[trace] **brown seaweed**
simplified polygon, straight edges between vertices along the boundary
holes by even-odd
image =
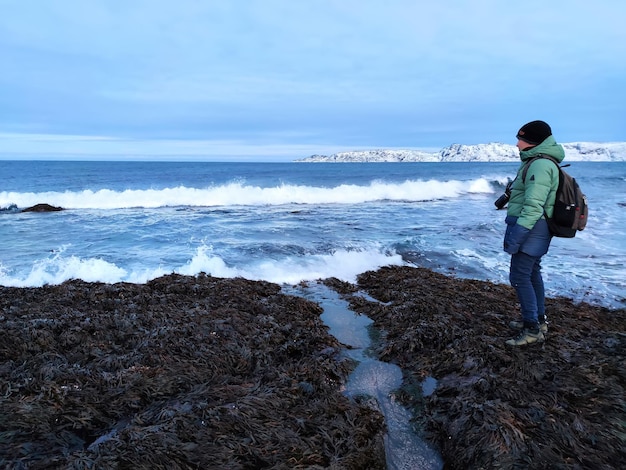
[[[339,391],[353,365],[340,358],[341,346],[320,322],[321,307],[304,299],[280,294],[279,286],[265,282],[170,275],[142,285],[86,283],[78,280],[40,288],[0,288],[0,465],[9,468],[189,468],[251,469],[256,468],[373,469],[386,467],[382,447],[383,418],[374,408],[346,399]],[[547,299],[550,332],[545,343],[518,349],[507,348],[503,342],[514,333],[506,325],[519,314],[511,287],[481,281],[457,279],[419,268],[391,267],[360,275],[356,286],[330,278],[325,282],[348,298],[352,309],[373,319],[378,334],[373,351],[382,360],[398,364],[405,372],[405,385],[396,396],[414,410],[416,426],[440,449],[447,468],[619,469],[626,460],[626,368],[626,311],[573,303],[565,298]],[[432,376],[438,381],[434,393],[425,397],[419,393],[421,381]]]
[[[281,294],[277,285],[264,282],[170,275],[139,285],[121,283],[112,285],[74,281],[38,288],[0,288],[0,468],[148,468],[153,469],[384,468],[383,421],[381,414],[342,395],[340,389],[352,366],[338,356],[341,347],[320,320],[320,306],[301,298]]]
[[[425,269],[405,267],[390,267],[362,274],[357,285],[380,302],[369,302],[346,291],[353,309],[370,317],[382,334],[376,350],[381,360],[397,363],[404,371],[406,387],[400,394],[405,403],[416,410],[416,419],[432,441],[437,443],[448,468],[623,469],[626,462],[626,311],[574,303],[564,298],[547,299],[549,333],[545,343],[514,349],[505,346],[504,341],[515,333],[508,329],[508,322],[520,316],[514,291],[508,286],[473,280],[454,279]],[[432,396],[423,397],[414,391],[425,377],[433,377],[439,382]]]

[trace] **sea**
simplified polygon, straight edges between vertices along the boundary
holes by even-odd
[[[422,266],[451,276],[508,283],[509,256],[502,249],[505,213],[493,205],[517,170],[517,162],[376,163],[260,163],[73,161],[20,161],[0,160],[0,286],[35,287],[75,279],[107,283],[142,283],[170,273],[193,275],[203,272],[217,277],[272,281],[285,286],[332,277],[354,283],[358,274],[390,265]],[[542,264],[547,293],[614,309],[626,307],[626,162],[576,162],[567,168],[587,195],[590,211],[587,228],[572,239],[554,239]],[[21,212],[26,208],[43,202],[65,210],[46,213]]]

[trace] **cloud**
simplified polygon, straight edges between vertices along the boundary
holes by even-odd
[[[626,30],[620,22],[626,13],[626,4],[616,0],[590,4],[578,0],[549,2],[529,0],[520,6],[497,0],[435,2],[356,0],[329,1],[247,0],[217,2],[148,0],[63,0],[40,0],[35,8],[30,2],[9,2],[0,19],[0,51],[4,64],[0,80],[0,124],[4,130],[19,132],[106,135],[124,138],[247,140],[260,138],[264,134],[290,136],[286,144],[296,143],[296,135],[312,144],[334,142],[382,146],[405,145],[415,138],[426,139],[425,145],[445,145],[471,138],[483,142],[497,140],[519,124],[520,112],[532,105],[538,114],[551,116],[556,127],[569,127],[577,120],[585,119],[592,134],[581,138],[595,141],[617,118],[614,102],[624,102],[623,80],[626,76]],[[584,117],[567,111],[575,100],[586,111]],[[442,129],[438,134],[424,131],[431,128]]]
[[[0,133],[0,159],[30,159],[34,156],[43,160],[83,160],[87,159],[114,160],[211,161],[237,160],[250,161],[261,159],[265,161],[288,161],[316,154],[331,154],[349,149],[336,145],[311,145],[294,143],[290,144],[284,143],[298,136],[282,136],[278,135],[255,141],[225,140],[126,139],[113,137],[72,135]]]

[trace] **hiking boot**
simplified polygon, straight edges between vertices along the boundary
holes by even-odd
[[[543,332],[539,329],[534,331],[526,328],[524,328],[520,334],[516,337],[512,339],[506,341],[506,345],[511,346],[522,346],[535,343],[539,343],[545,341],[545,337]]]
[[[509,323],[509,327],[515,330],[519,330],[520,331],[524,329],[524,322],[522,321],[512,321]],[[539,326],[540,331],[545,335],[548,333],[548,327],[547,320],[546,322],[540,323]]]

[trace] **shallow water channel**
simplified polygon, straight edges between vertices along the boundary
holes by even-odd
[[[371,344],[368,326],[374,322],[366,316],[356,314],[348,308],[348,304],[336,292],[321,284],[312,284],[305,287],[299,286],[282,289],[287,294],[298,295],[317,303],[325,310],[320,317],[329,328],[331,334],[350,349],[345,349],[345,354],[359,363],[348,379],[344,392],[348,396],[366,395],[375,398],[386,422],[387,432],[384,438],[387,466],[390,470],[438,470],[443,468],[443,463],[439,454],[413,431],[410,421],[411,413],[393,399],[392,392],[402,385],[402,371],[398,366],[376,360],[368,355],[367,350]],[[433,382],[423,383],[423,393],[432,393]]]

